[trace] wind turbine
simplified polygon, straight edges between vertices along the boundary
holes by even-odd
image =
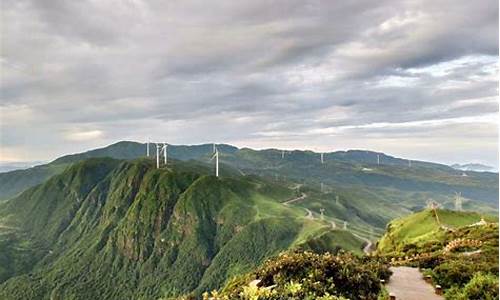
[[[215,169],[216,177],[220,176],[219,175],[219,153],[216,147],[213,148],[215,148],[215,152],[211,159],[212,161],[215,157]]]
[[[377,154],[377,165],[380,165],[380,156],[381,155]]]
[[[156,156],[157,170],[160,166],[160,151],[161,147],[160,144],[156,143]]]
[[[285,153],[285,152],[283,149],[281,153],[281,158],[284,159]]]
[[[149,157],[150,155],[150,151],[149,147],[150,145],[149,138],[146,144],[147,147],[146,152],[146,156]]]
[[[322,165],[324,162],[324,153],[320,153],[320,157]]]
[[[167,165],[167,150],[168,144],[166,143],[165,142],[162,148],[162,149],[164,156],[164,163],[166,167]]]

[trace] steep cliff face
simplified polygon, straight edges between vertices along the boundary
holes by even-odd
[[[218,287],[230,277],[253,268],[269,256],[296,245],[298,241],[324,236],[328,225],[305,219],[303,211],[285,206],[279,203],[292,195],[292,190],[268,188],[267,183],[255,177],[219,178],[208,175],[209,170],[189,163],[177,162],[173,168],[157,170],[151,160],[122,161],[104,158],[87,160],[76,164],[43,184],[30,189],[0,206],[0,223],[5,228],[11,228],[12,237],[9,245],[24,245],[32,260],[21,267],[13,267],[5,271],[0,286],[0,297],[4,299],[98,299],[148,298],[185,293]],[[307,239],[302,235],[308,231]]]

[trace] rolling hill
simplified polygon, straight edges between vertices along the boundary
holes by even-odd
[[[231,276],[250,271],[268,257],[290,248],[309,249],[324,251],[342,248],[360,253],[364,241],[344,230],[334,230],[324,221],[306,218],[304,209],[283,205],[282,201],[295,197],[295,192],[284,186],[253,176],[238,176],[228,167],[220,178],[209,175],[211,169],[197,162],[172,161],[168,169],[156,169],[151,159],[121,160],[106,158],[91,158],[72,163],[61,173],[7,201],[0,204],[0,297],[4,299],[147,299],[192,292],[197,293],[219,287]]]

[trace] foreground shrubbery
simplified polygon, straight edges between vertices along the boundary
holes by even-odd
[[[499,282],[498,277],[491,274],[476,273],[472,279],[462,288],[455,286],[448,290],[445,295],[446,299],[461,300],[477,299],[486,300],[495,300],[499,299],[498,291],[499,287]]]
[[[380,283],[381,279],[387,280],[391,275],[387,265],[372,258],[366,257],[360,258],[348,253],[341,253],[337,255],[327,254],[316,254],[308,252],[281,253],[279,256],[264,263],[260,268],[249,274],[235,278],[219,293],[204,294],[205,299],[249,299],[253,300],[302,299],[338,300],[343,299],[377,299],[382,287]]]

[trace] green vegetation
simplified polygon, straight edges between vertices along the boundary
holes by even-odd
[[[445,291],[446,299],[498,299],[498,262],[499,249],[498,224],[495,217],[485,216],[470,212],[458,212],[443,210],[436,210],[439,219],[439,223],[433,210],[426,210],[401,219],[395,220],[388,225],[387,233],[383,236],[378,245],[377,251],[379,255],[390,257],[409,257],[420,254],[421,258],[406,262],[406,264],[422,268],[425,274],[431,276],[434,283],[442,286]],[[448,251],[444,251],[445,246],[453,242],[458,245]],[[477,223],[482,217],[486,219],[487,223]]]
[[[436,210],[437,216],[433,210],[427,209],[420,212],[398,219],[394,220],[388,224],[386,233],[380,240],[378,244],[378,251],[384,253],[388,253],[402,251],[409,249],[417,249],[423,247],[428,247],[431,243],[441,248],[446,240],[448,229],[460,228],[480,221],[482,217],[491,222],[497,222],[496,218],[488,215],[484,215],[473,212],[461,212],[446,210]]]
[[[357,257],[347,253],[341,253],[337,255],[326,253],[321,255],[308,252],[287,252],[267,261],[261,266],[251,273],[234,278],[219,292],[206,293],[204,297],[218,300],[227,299],[326,299],[330,300],[335,299],[375,299],[385,293],[380,283],[381,279],[387,280],[390,275],[388,266],[376,260],[366,257]],[[184,299],[191,298],[188,294]]]
[[[148,299],[184,295],[199,296],[205,291],[221,288],[230,278],[235,278],[222,292],[222,296],[230,295],[250,299],[254,293],[261,293],[269,299],[290,298],[340,299],[362,297],[385,299],[387,295],[375,280],[384,277],[382,264],[376,260],[339,253],[346,261],[332,267],[321,263],[344,249],[361,256],[363,244],[380,236],[389,221],[422,209],[430,197],[446,208],[452,207],[454,192],[462,192],[464,209],[479,211],[458,213],[444,209],[436,212],[426,210],[391,222],[378,244],[378,253],[386,258],[407,256],[420,253],[431,253],[426,258],[409,263],[425,269],[435,282],[445,287],[448,299],[477,295],[480,290],[492,291],[498,276],[498,225],[467,227],[484,217],[490,223],[498,220],[483,214],[498,210],[498,173],[467,172],[467,176],[447,166],[423,162],[413,162],[410,169],[406,161],[381,154],[382,165],[376,165],[377,153],[366,151],[342,151],[325,154],[325,164],[320,162],[318,154],[310,151],[292,151],[285,154],[275,149],[262,150],[240,149],[227,145],[219,145],[222,177],[213,177],[213,164],[209,162],[213,145],[169,146],[169,168],[156,169],[153,160],[144,158],[146,145],[132,142],[120,142],[104,148],[62,157],[46,165],[0,174],[0,299]],[[440,252],[447,243],[458,238],[482,240],[480,256],[473,253],[476,249],[455,249],[445,256]],[[262,262],[288,249],[314,252],[319,254],[290,254],[296,266],[279,257],[273,260],[286,267],[276,274]],[[248,286],[250,278],[266,280],[266,287],[276,284],[273,296],[262,282],[254,286]],[[342,285],[365,284],[358,294],[349,294]],[[337,266],[361,277],[339,279]],[[324,282],[325,289],[316,289],[303,274]],[[341,230],[345,219],[349,222],[349,231]],[[285,201],[304,196],[292,204],[284,205]],[[314,219],[306,218],[306,211],[312,213]],[[296,268],[296,276],[285,268]],[[324,219],[318,218],[324,208]],[[366,270],[371,265],[375,271]]]
[[[363,242],[346,232],[332,232],[323,222],[306,219],[304,209],[280,204],[294,195],[294,191],[254,176],[224,177],[218,178],[208,175],[212,170],[196,162],[172,161],[170,169],[156,169],[150,159],[123,161],[106,158],[100,158],[74,163],[64,172],[0,205],[1,238],[0,243],[0,260],[10,263],[1,266],[0,299],[119,299],[140,298],[149,299],[161,296],[174,296],[193,291],[197,294],[220,287],[230,278],[251,271],[268,258],[290,248],[313,248],[325,251],[346,248],[360,251]]]

